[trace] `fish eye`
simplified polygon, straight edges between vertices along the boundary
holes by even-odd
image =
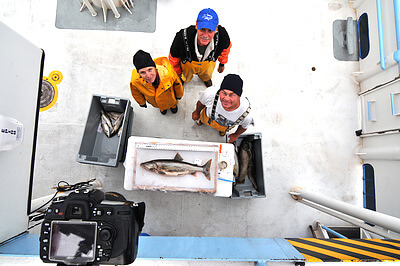
[[[147,166],[151,169],[155,169],[157,167],[156,163],[152,163]]]

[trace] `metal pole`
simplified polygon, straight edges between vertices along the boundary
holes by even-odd
[[[343,235],[323,225],[321,225],[322,228],[332,234],[339,238],[343,238],[346,239],[348,238]]]
[[[364,229],[368,231],[381,236],[385,238],[392,239],[398,239],[398,236],[383,229],[376,226],[372,226],[368,224],[367,224],[363,221],[350,216],[331,209],[325,207],[309,201],[301,199],[302,200],[297,200],[300,202],[306,205],[328,214],[332,216],[342,220],[359,227]]]
[[[346,203],[320,195],[313,193],[305,191],[301,188],[298,187],[293,189],[290,193],[295,200],[305,199],[310,201],[332,209],[376,225],[388,230],[398,233],[400,233],[400,219],[384,214],[370,210],[359,207]]]

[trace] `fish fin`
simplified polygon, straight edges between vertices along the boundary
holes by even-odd
[[[162,175],[166,175],[166,173],[162,171],[157,171],[158,174]]]
[[[183,161],[183,159],[179,153],[177,153],[174,158],[174,160],[181,161]]]
[[[212,160],[211,158],[203,167],[203,172],[206,178],[209,180],[211,179],[210,174],[210,168]]]
[[[196,172],[191,172],[190,174],[196,177],[197,177],[197,172],[195,171]]]

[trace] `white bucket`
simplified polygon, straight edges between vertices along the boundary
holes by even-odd
[[[20,122],[15,119],[8,117],[7,117],[0,115],[0,152],[3,151],[10,150],[16,147],[22,143],[23,141],[23,126]]]

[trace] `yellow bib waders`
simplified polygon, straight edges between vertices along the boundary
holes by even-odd
[[[226,126],[222,126],[220,125],[214,120],[209,119],[206,114],[206,108],[203,108],[203,109],[200,114],[200,119],[202,123],[206,124],[215,129],[219,131],[220,132],[225,132],[228,127]],[[210,124],[209,122],[210,120]]]
[[[200,114],[200,118],[201,122],[206,124],[216,129],[221,133],[225,133],[233,128],[234,126],[239,125],[239,123],[245,119],[245,118],[249,113],[251,109],[250,103],[249,101],[249,105],[247,109],[232,125],[228,126],[223,126],[219,124],[214,120],[215,118],[215,112],[219,96],[218,92],[215,96],[214,101],[212,108],[211,114],[211,118],[207,117],[206,112],[206,108],[203,108]],[[246,98],[248,101],[247,97]]]
[[[193,77],[194,74],[199,76],[200,79],[205,82],[211,80],[212,76],[216,63],[215,61],[207,61],[199,62],[193,61],[191,62],[187,61],[187,62],[183,64],[181,62],[182,72],[182,80],[186,83],[190,82]]]

